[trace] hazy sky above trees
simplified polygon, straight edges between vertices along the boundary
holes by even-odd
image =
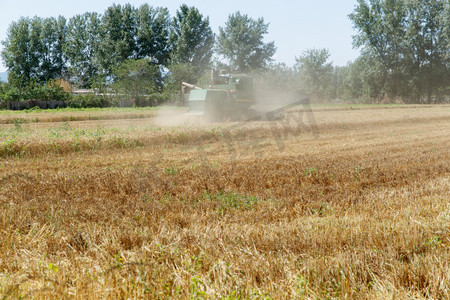
[[[209,16],[212,29],[218,35],[219,26],[224,26],[229,14],[239,11],[253,18],[263,17],[266,22],[270,23],[266,40],[275,42],[277,49],[274,57],[276,62],[283,62],[291,66],[295,61],[295,56],[299,57],[305,49],[318,48],[328,48],[331,55],[330,59],[334,65],[346,65],[347,62],[356,58],[359,52],[352,48],[352,36],[355,32],[347,15],[352,12],[356,4],[356,0],[344,0],[340,1],[330,0],[306,0],[286,1],[242,0],[212,1],[201,0],[197,1],[181,0],[148,1],[140,0],[80,0],[76,1],[62,0],[24,0],[10,1],[0,0],[0,40],[5,40],[9,24],[23,17],[56,17],[61,14],[67,18],[87,12],[94,12],[103,13],[112,3],[121,4],[129,3],[136,6],[146,3],[155,7],[160,6],[168,8],[172,16],[173,16],[182,3],[197,7],[204,16]],[[5,67],[0,62],[0,72],[6,71]]]

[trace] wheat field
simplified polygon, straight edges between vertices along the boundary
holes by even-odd
[[[205,124],[181,123],[169,126],[159,124],[156,111],[54,112],[0,113],[0,298],[5,299],[27,298],[48,299],[187,299],[376,299],[411,298],[450,299],[450,105],[432,106],[356,107],[299,109],[288,112],[283,120]]]

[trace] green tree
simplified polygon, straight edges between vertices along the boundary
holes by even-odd
[[[184,81],[194,82],[205,73],[206,70],[210,67],[214,43],[214,35],[209,24],[209,18],[202,15],[197,8],[188,6],[183,4],[177,12],[173,20],[171,27],[170,41],[173,46],[171,57],[172,64],[188,64],[193,67],[194,75]]]
[[[288,66],[284,63],[271,63],[266,70],[262,73],[263,83],[263,88],[266,89],[280,91],[285,91],[295,90],[298,88],[295,76],[294,68]]]
[[[136,41],[135,37],[137,36],[136,15],[136,10],[132,5],[128,4],[123,6],[115,4],[109,7],[108,7],[103,16],[100,33],[102,37],[99,50],[99,56],[101,65],[104,73],[112,75],[114,69],[127,59],[131,59],[136,57],[137,49]]]
[[[187,82],[193,84],[197,84],[199,79],[198,75],[198,71],[193,65],[189,64],[174,64],[167,67],[169,71],[167,77],[166,75],[164,86],[164,90],[170,94],[178,94],[180,103],[184,103],[185,99],[184,98],[185,89],[182,85],[182,82]]]
[[[5,96],[5,100],[10,100],[14,101],[21,100],[23,99],[27,91],[30,82],[34,80],[35,79],[30,79],[26,80],[23,75],[17,75],[17,73],[10,71],[8,75],[8,83],[5,89],[6,93]]]
[[[18,21],[11,24],[8,29],[6,40],[2,41],[4,48],[1,54],[4,63],[14,78],[20,78],[20,80],[28,80],[32,78],[36,78],[40,63],[40,54],[42,50],[40,48],[41,22],[39,18],[35,17],[34,19],[26,18],[22,18]]]
[[[228,60],[233,71],[242,72],[247,72],[253,70],[261,70],[265,69],[275,53],[276,49],[274,42],[264,43],[264,35],[268,33],[268,24],[264,23],[264,18],[259,18],[258,20],[254,20],[247,15],[243,15],[239,12],[230,15],[224,27],[219,27],[219,34],[217,40],[217,52]]]
[[[57,18],[50,18],[42,19],[42,30],[40,39],[41,47],[40,45],[41,52],[39,72],[39,77],[40,81],[44,82],[50,79],[54,79],[63,77],[66,70],[66,56],[64,50],[66,42],[66,34],[67,32],[66,19],[61,16]]]
[[[360,56],[353,62],[348,64],[347,66],[334,68],[334,83],[336,90],[336,97],[354,102],[361,102],[361,101],[370,103],[380,101],[384,96],[385,77],[383,75],[383,67],[375,56],[365,53]]]
[[[132,59],[138,60],[146,58],[152,63],[156,65],[167,65],[170,53],[170,46],[168,42],[170,19],[167,9],[159,8],[155,9],[146,4],[137,9],[129,4],[123,6],[119,5],[113,5],[107,9],[102,19],[101,32],[102,39],[100,45],[99,54],[102,71],[108,75],[114,75],[113,71],[125,61]]]
[[[150,59],[140,59],[138,60],[131,59],[126,60],[113,70],[116,77],[113,86],[116,93],[127,99],[133,99],[139,102],[147,97],[151,94],[156,92],[160,92],[162,88],[162,79],[160,76],[160,72],[159,67],[154,64]]]
[[[170,56],[169,31],[170,25],[170,18],[168,10],[165,8],[153,8],[147,4],[143,4],[137,11],[137,34],[136,38],[137,42],[137,50],[136,59],[149,58],[153,63],[166,66]]]
[[[15,78],[27,81],[33,79],[43,82],[63,76],[65,69],[65,57],[63,49],[65,43],[66,21],[63,17],[42,19],[38,17],[31,18],[22,18],[17,22],[13,22],[9,27],[6,40],[2,42],[4,49],[2,52],[2,58],[9,71],[14,74]]]
[[[363,56],[373,55],[376,59],[380,68],[377,72],[386,79],[382,91],[389,97],[401,97],[418,101],[425,98],[430,102],[434,96],[438,96],[448,90],[450,75],[448,54],[449,50],[448,35],[449,28],[448,16],[450,3],[445,0],[426,1],[412,0],[358,0],[358,4],[353,13],[349,16],[358,32],[354,39],[354,45],[363,49]]]
[[[67,57],[68,67],[72,77],[79,86],[84,87],[90,87],[92,83],[92,78],[99,75],[99,71],[100,67],[98,59],[98,54],[100,35],[100,31],[101,19],[99,14],[95,13],[87,13],[80,15],[76,15],[69,20],[67,28],[67,41],[65,51]]]
[[[299,77],[300,83],[305,92],[313,96],[320,98],[331,97],[333,94],[332,88],[333,74],[333,68],[332,63],[328,61],[330,54],[327,49],[311,49],[304,51],[302,55],[296,59],[296,63],[294,67]]]
[[[450,2],[446,1],[427,1],[411,0],[406,2],[406,6],[408,11],[408,25],[406,29],[406,34],[404,38],[405,48],[405,70],[410,83],[410,88],[414,96],[419,99],[423,94],[429,102],[432,100],[433,96],[440,96],[449,85],[450,79],[450,70],[448,53],[450,52],[449,41],[445,34],[450,26],[449,20],[446,21],[445,15],[449,14]]]

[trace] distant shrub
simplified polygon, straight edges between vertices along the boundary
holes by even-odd
[[[89,94],[79,95],[73,95],[68,105],[69,107],[76,108],[92,108],[97,107],[99,108],[108,107],[112,106],[110,102],[104,98],[98,96],[93,93],[87,93]]]
[[[140,95],[116,94],[114,91],[82,94],[73,95],[71,87],[68,82],[61,80],[50,80],[44,84],[32,80],[26,82],[6,83],[0,83],[0,108],[6,108],[9,103],[15,102],[13,109],[25,109],[36,106],[41,106],[41,108],[47,108],[52,107],[46,104],[42,107],[38,102],[45,101],[60,101],[64,102],[57,107],[86,108],[124,107],[153,107],[168,103],[172,104],[176,103],[176,97],[166,92]]]
[[[50,100],[61,101],[66,101],[70,99],[71,95],[70,93],[65,91],[64,88],[55,81],[50,81],[45,84],[39,84],[34,81],[30,81],[20,86],[12,84],[2,84],[0,88],[0,100],[13,101],[38,100],[46,101]]]

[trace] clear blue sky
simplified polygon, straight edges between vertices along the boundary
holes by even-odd
[[[239,11],[253,18],[263,17],[265,21],[270,23],[269,34],[265,36],[267,41],[275,41],[277,49],[274,59],[292,66],[296,57],[300,56],[305,49],[318,48],[328,48],[334,65],[346,65],[348,61],[354,60],[358,55],[358,51],[352,48],[352,37],[355,33],[347,15],[352,12],[356,4],[356,0],[295,0],[283,1],[251,0],[225,0],[221,1],[203,0],[187,0],[183,1],[173,0],[146,1],[140,0],[74,0],[0,0],[0,40],[5,41],[8,27],[13,21],[17,21],[21,17],[31,17],[35,16],[48,17],[62,15],[68,19],[74,15],[92,11],[103,13],[107,7],[114,3],[119,4],[129,3],[137,7],[144,3],[148,3],[155,7],[160,6],[169,8],[172,17],[182,3],[197,7],[203,15],[209,16],[212,29],[217,33],[220,26],[224,26],[229,14]],[[0,72],[4,72],[6,68],[1,61],[0,66]]]

